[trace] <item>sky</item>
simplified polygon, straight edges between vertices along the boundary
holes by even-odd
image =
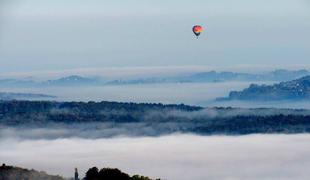
[[[68,69],[79,69],[119,67],[176,67],[180,66],[185,67],[201,66],[216,67],[258,66],[287,67],[295,65],[309,65],[310,48],[310,2],[306,0],[233,0],[155,0],[65,0],[0,0],[0,73],[38,71],[54,71]],[[192,26],[198,24],[205,28],[200,38],[196,39],[191,31]]]

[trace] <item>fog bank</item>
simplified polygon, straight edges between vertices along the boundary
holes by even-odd
[[[131,174],[142,174],[150,176],[154,178],[158,177],[170,180],[179,180],[234,179],[259,180],[294,179],[305,180],[309,178],[309,172],[304,168],[310,166],[310,134],[301,134],[299,135],[261,135],[239,136],[208,136],[208,137],[189,135],[177,135],[154,138],[120,138],[89,140],[72,138],[68,139],[44,140],[19,140],[12,138],[8,138],[0,140],[0,160],[6,163],[46,171],[53,174],[59,174],[67,176],[73,176],[73,167],[79,167],[80,174],[84,174],[86,169],[93,166],[104,167],[117,167]]]

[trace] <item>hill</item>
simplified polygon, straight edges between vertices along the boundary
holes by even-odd
[[[17,167],[9,166],[4,165],[0,166],[0,180],[63,180],[65,179],[59,176],[55,176],[49,175],[44,172],[40,171],[41,172],[34,170],[30,170]]]
[[[217,100],[233,100],[256,101],[268,101],[291,100],[309,100],[310,98],[310,76],[306,76],[299,79],[294,80],[285,82],[278,83],[273,85],[260,85],[252,84],[247,88],[241,91],[234,91],[230,92],[229,97],[225,98],[220,98]]]

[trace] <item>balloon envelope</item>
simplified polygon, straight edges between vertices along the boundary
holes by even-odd
[[[198,37],[201,33],[203,30],[202,26],[198,25],[197,25],[193,27],[193,33]]]

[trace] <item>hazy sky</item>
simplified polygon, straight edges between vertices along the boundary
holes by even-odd
[[[36,71],[84,68],[147,66],[207,66],[232,67],[245,64],[252,65],[288,66],[295,64],[309,64],[310,50],[310,2],[306,0],[189,0],[84,0],[0,0],[0,72]],[[191,31],[192,25],[201,24],[205,29],[200,39],[196,40]]]

